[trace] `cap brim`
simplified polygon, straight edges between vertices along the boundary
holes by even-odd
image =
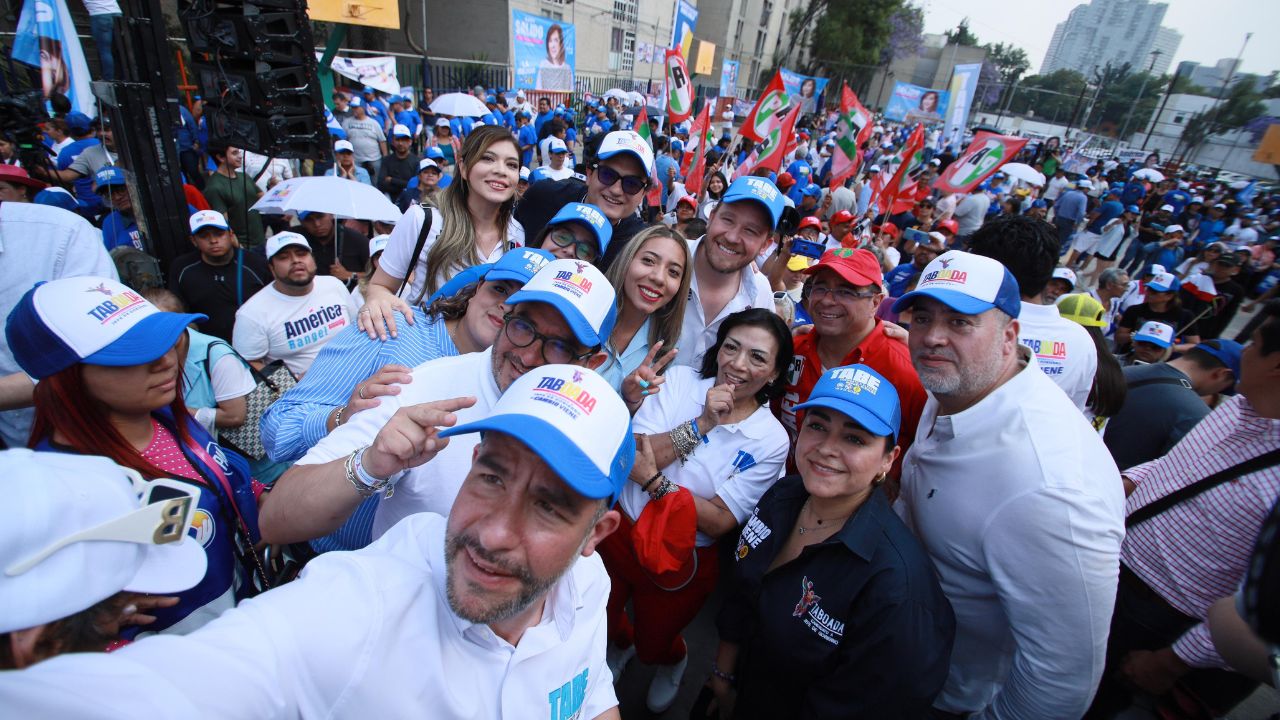
[[[130,366],[154,361],[172,348],[189,324],[209,319],[203,314],[184,314],[160,312],[144,318],[113,342],[82,360],[84,364],[118,367]]]
[[[506,305],[514,305],[526,302],[540,302],[549,304],[558,310],[567,323],[577,339],[585,346],[592,347],[603,344],[603,341],[578,308],[561,295],[541,290],[522,290],[508,297]]]
[[[483,280],[487,281],[494,281],[509,280],[517,282],[522,285],[526,283],[531,279],[532,275],[525,275],[515,270],[503,268],[495,268],[490,270],[483,275]]]
[[[1172,347],[1172,342],[1163,339],[1158,337],[1139,333],[1133,336],[1133,341],[1143,341],[1165,348]]]
[[[180,542],[145,546],[142,564],[123,590],[144,593],[173,593],[191,589],[205,577],[207,566],[207,556],[202,546],[190,536],[185,536]]]
[[[1153,290],[1157,292],[1172,292],[1172,286],[1168,285],[1162,285],[1154,283],[1147,283],[1147,290]]]
[[[613,475],[606,475],[570,440],[555,426],[542,419],[522,414],[498,414],[456,427],[443,430],[438,435],[443,438],[476,432],[491,431],[501,432],[518,440],[537,455],[568,485],[581,495],[593,499],[609,499],[611,503],[615,500],[630,471],[630,463],[611,463]],[[634,457],[634,438],[629,430],[625,435],[621,455]]]
[[[196,234],[201,230],[208,227],[212,227],[224,230],[228,230],[230,229],[228,225],[215,223],[209,222],[211,223],[205,223],[197,226],[191,230],[191,234]]]
[[[996,307],[993,303],[985,302],[954,290],[938,289],[914,290],[898,299],[891,308],[894,313],[899,313],[910,307],[918,297],[928,297],[938,301],[958,312],[971,315],[976,315]]]
[[[896,442],[898,432],[888,424],[861,406],[848,401],[832,397],[818,397],[795,406],[792,410],[797,411],[813,407],[822,407],[834,410],[847,416],[871,433],[878,436],[893,436]]]

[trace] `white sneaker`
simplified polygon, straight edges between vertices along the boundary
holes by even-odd
[[[629,662],[634,658],[636,653],[634,644],[625,649],[619,648],[611,643],[609,643],[607,649],[606,657],[608,666],[612,673],[615,685],[619,681],[621,676]]]
[[[675,701],[683,675],[688,663],[688,657],[687,652],[685,657],[674,665],[659,666],[654,675],[647,696],[647,707],[653,713],[657,714],[665,712]]]

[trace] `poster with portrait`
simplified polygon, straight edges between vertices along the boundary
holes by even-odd
[[[515,85],[516,89],[569,92],[574,90],[575,30],[572,24],[513,10],[512,15],[512,30]]]
[[[43,94],[46,98],[55,93],[64,94],[70,101],[73,109],[92,117],[97,115],[95,102],[90,89],[91,79],[79,38],[64,0],[29,0],[23,4],[12,46],[12,58],[40,70]]]
[[[895,82],[893,93],[884,109],[884,115],[887,119],[910,124],[915,123],[933,124],[942,122],[945,118],[950,96],[949,91],[927,88],[903,82]]]
[[[801,115],[810,114],[815,112],[822,107],[822,99],[828,79],[819,77],[802,75],[782,67],[780,71],[785,90],[793,103],[799,102],[801,106]]]

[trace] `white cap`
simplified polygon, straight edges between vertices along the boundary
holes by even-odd
[[[283,231],[278,233],[267,239],[265,246],[265,254],[268,259],[272,258],[286,247],[295,245],[304,247],[311,250],[309,243],[305,237],[299,233],[287,231]]]
[[[1212,206],[1216,209],[1221,209],[1225,210],[1227,206],[1222,203],[1218,203]]]
[[[349,140],[337,140],[334,145],[334,149],[335,153],[344,152],[354,152],[354,146]]]
[[[402,124],[395,124],[392,130],[392,137],[400,137],[411,138],[412,134],[408,127]]]
[[[960,313],[975,315],[996,308],[1016,319],[1021,311],[1021,299],[1016,281],[1011,274],[1000,262],[988,257],[952,250],[937,257],[925,267],[915,290],[904,295],[895,302],[892,312],[899,313],[911,307],[918,297],[930,297]]]
[[[352,107],[359,107],[363,105],[362,99],[357,95],[352,95],[349,99],[349,105]]]
[[[934,158],[930,160],[930,164],[937,166],[941,166],[941,160],[938,158]]]
[[[519,173],[519,179],[527,182],[530,178],[531,172],[528,167],[521,166]]]
[[[1165,227],[1164,232],[1166,234],[1181,233],[1185,234],[1185,230],[1182,225],[1177,224],[1173,224]]]
[[[436,123],[435,122],[436,127],[450,127],[450,122],[448,119],[441,117],[443,118],[437,118]]]
[[[868,169],[868,173],[878,173],[882,170],[879,165],[873,164]]]
[[[1168,212],[1172,213],[1176,209],[1172,205],[1168,204],[1163,204],[1165,205],[1160,206],[1159,210],[1164,212]]]
[[[438,164],[433,160],[429,158],[423,158],[419,163],[419,172],[427,168],[436,168],[438,171],[439,167]]]
[[[371,257],[385,250],[390,238],[390,234],[380,234],[373,237],[369,240],[368,249],[369,256]]]
[[[1204,200],[1202,196],[1193,196],[1191,199],[1189,204],[1194,204],[1196,203],[1203,204]]]
[[[215,227],[224,230],[230,229],[225,217],[220,212],[212,210],[202,210],[195,213],[191,216],[189,221],[191,234],[194,235],[203,228],[208,227]]]
[[[525,98],[526,96],[525,92],[522,90],[517,90],[515,94],[516,98]]]
[[[560,139],[556,137],[551,137],[548,143],[548,153],[567,153],[568,149],[565,143]]]
[[[600,159],[607,159],[622,153],[629,154],[637,158],[642,164],[645,175],[649,175],[653,172],[654,157],[650,145],[639,135],[633,131],[614,131],[607,134],[601,143],[596,156]]]
[[[507,298],[506,305],[515,305],[524,302],[543,302],[551,305],[561,314],[580,342],[589,347],[603,344],[610,335],[616,320],[616,295],[612,286],[599,269],[592,264],[570,259],[557,259],[543,267],[518,291]]]
[[[1080,179],[1076,181],[1075,186],[1080,189],[1092,189],[1093,185],[1091,181],[1087,179]]]
[[[74,615],[121,591],[170,594],[191,588],[203,579],[208,564],[202,546],[186,534],[199,500],[200,487],[168,481],[145,483],[137,472],[120,467],[105,457],[15,449],[0,452],[0,481],[4,486],[4,502],[0,504],[0,633],[30,628]],[[112,523],[112,537],[133,537],[129,540],[88,539],[66,542],[81,533]],[[163,487],[181,490],[155,494],[167,497],[149,512],[142,512],[141,494]],[[23,567],[52,547],[58,548],[29,567]],[[178,493],[189,493],[189,500]]]
[[[1052,274],[1052,278],[1065,280],[1074,288],[1077,283],[1077,277],[1075,272],[1069,268],[1063,267],[1056,267]]]
[[[1146,321],[1132,338],[1136,341],[1143,341],[1155,344],[1166,349],[1172,345],[1175,333],[1174,328],[1167,324],[1157,321]]]

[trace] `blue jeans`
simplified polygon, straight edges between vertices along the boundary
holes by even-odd
[[[114,67],[114,60],[112,51],[114,20],[122,15],[114,14],[90,15],[90,26],[92,38],[98,52],[102,73],[102,80],[115,80]]]

